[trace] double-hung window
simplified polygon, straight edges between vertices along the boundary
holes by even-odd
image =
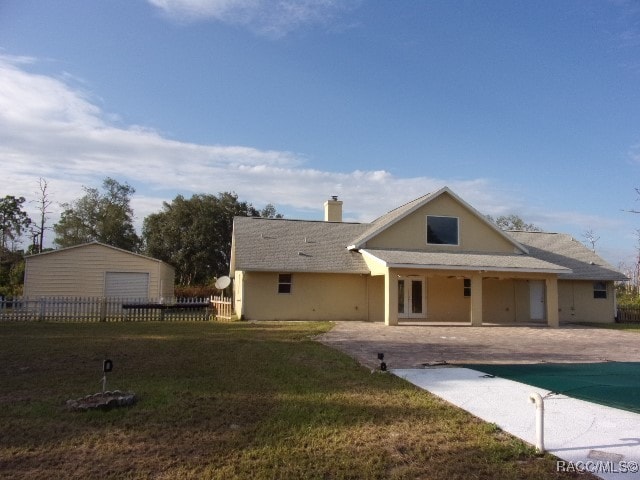
[[[471,297],[471,279],[464,279],[463,282],[463,291],[464,297]]]
[[[596,299],[606,299],[607,297],[607,286],[606,282],[594,282],[593,287],[593,298]]]
[[[289,274],[278,274],[278,294],[288,294],[292,293],[292,274],[288,273]]]

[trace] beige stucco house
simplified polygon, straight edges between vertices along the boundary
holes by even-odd
[[[558,326],[560,321],[613,322],[616,309],[614,283],[627,278],[579,242],[565,234],[530,232],[504,232],[446,187],[394,209],[368,224],[342,222],[342,202],[335,197],[325,203],[325,221],[310,221],[237,217],[234,221],[230,274],[234,279],[234,303],[237,315],[246,319],[350,320],[372,321],[395,325],[402,321],[467,322],[472,325],[495,323],[545,322],[550,326]]]
[[[24,297],[35,298],[59,296],[70,297],[106,297],[159,299],[174,297],[174,268],[162,261],[97,242],[93,242],[76,246],[29,256],[25,258],[25,270]]]

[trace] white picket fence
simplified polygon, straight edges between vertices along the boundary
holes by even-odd
[[[222,297],[154,299],[146,298],[90,297],[44,297],[35,299],[24,297],[9,299],[0,299],[0,321],[72,321],[95,322],[118,321],[205,321],[217,319],[230,320],[233,312],[231,299]]]
[[[215,311],[215,315],[217,319],[222,320],[231,320],[233,313],[232,301],[231,298],[220,296],[212,296],[210,299],[212,305]]]

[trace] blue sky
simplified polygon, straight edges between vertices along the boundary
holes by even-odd
[[[289,218],[322,218],[322,201],[336,193],[344,202],[346,219],[365,222],[407,201],[447,185],[483,213],[495,216],[514,213],[546,230],[567,232],[580,240],[589,228],[600,237],[596,250],[613,264],[634,262],[640,217],[622,210],[640,209],[635,190],[640,180],[640,3],[622,0],[478,1],[188,0],[58,0],[2,0],[0,10],[0,195],[36,196],[40,175],[49,181],[52,197],[58,204],[82,196],[82,185],[98,187],[106,175],[131,184],[138,190],[133,201],[137,224],[178,194],[232,192],[259,207],[271,202]],[[56,203],[51,224],[61,209]]]

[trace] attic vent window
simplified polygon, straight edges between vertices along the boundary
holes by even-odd
[[[439,216],[435,216],[427,215],[427,244],[438,245],[459,245],[459,220],[457,217]]]

